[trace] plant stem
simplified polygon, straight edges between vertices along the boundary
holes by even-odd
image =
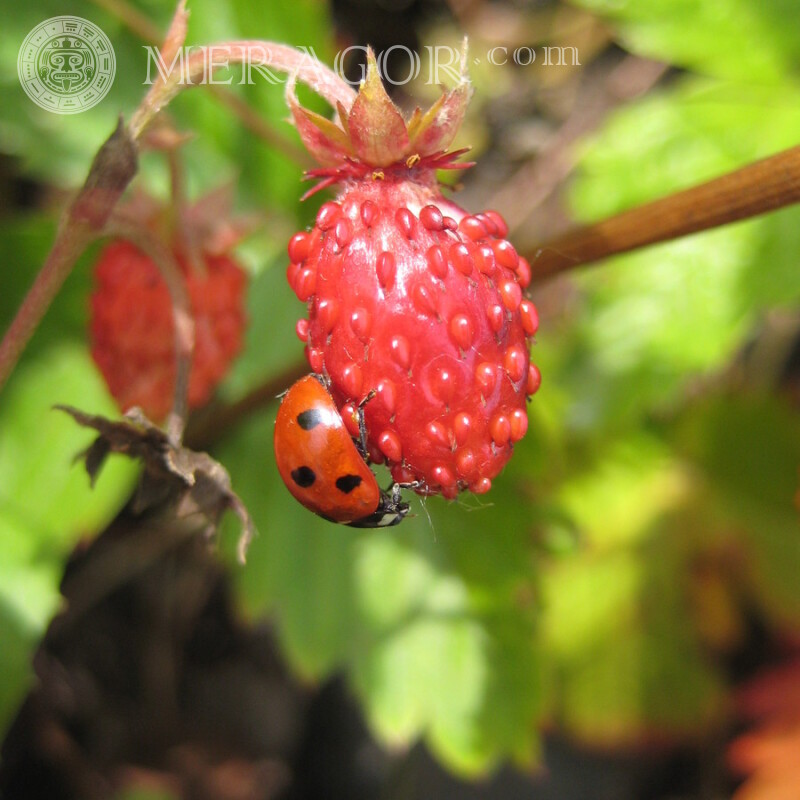
[[[129,129],[133,138],[138,139],[155,117],[179,93],[185,89],[211,82],[216,71],[238,64],[244,64],[254,68],[272,69],[290,75],[308,86],[335,109],[340,105],[349,110],[356,96],[356,91],[331,69],[317,60],[289,45],[263,40],[233,40],[195,48],[184,61],[185,69],[170,74],[167,80],[154,82],[143,101],[136,110],[129,123]],[[170,63],[174,54],[166,45],[161,54],[165,63]]]
[[[568,231],[526,254],[531,263],[534,280],[542,280],[555,274],[617,254],[753,217],[800,201],[800,145],[704,183],[621,213],[593,224]]]
[[[137,149],[120,120],[118,127],[97,153],[83,187],[64,214],[51,249],[31,288],[24,299],[15,317],[0,343],[0,387],[1,389],[50,304],[60,289],[77,259],[90,242],[100,235],[116,203],[137,170]]]
[[[282,134],[271,125],[269,121],[260,115],[244,100],[234,92],[229,90],[225,86],[213,85],[207,87],[210,95],[232,112],[249,131],[304,170],[312,169],[317,164],[303,147]]]
[[[57,294],[69,274],[74,263],[94,237],[94,233],[85,225],[78,229],[73,227],[67,234],[57,238],[34,282],[19,308],[15,317],[0,343],[0,389],[8,377],[22,352],[36,329],[43,314]]]
[[[161,39],[161,31],[147,16],[124,0],[91,0],[95,5],[101,8],[120,21],[131,31],[144,40],[158,43]]]

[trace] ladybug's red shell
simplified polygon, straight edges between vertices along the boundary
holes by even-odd
[[[308,375],[295,383],[284,396],[276,418],[274,440],[275,457],[280,475],[292,495],[308,509],[332,521],[349,524],[370,518],[384,505],[384,498],[376,479],[348,433],[341,416],[328,390],[315,375]],[[396,522],[380,522],[376,517],[375,524],[364,524],[369,528]]]

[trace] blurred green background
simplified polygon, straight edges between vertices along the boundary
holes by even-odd
[[[533,355],[544,379],[530,406],[530,431],[488,496],[413,502],[413,517],[391,531],[355,531],[318,520],[292,501],[276,474],[272,454],[273,402],[215,432],[212,452],[228,469],[260,532],[242,569],[232,559],[237,526],[225,525],[220,545],[242,625],[269,624],[293,677],[308,686],[341,674],[378,742],[399,752],[421,738],[438,761],[465,779],[479,777],[508,762],[527,769],[540,764],[543,730],[590,748],[629,753],[656,746],[718,746],[733,730],[732,688],[757,665],[800,639],[800,313],[800,210],[792,209],[604,262],[532,288],[543,321]],[[534,256],[536,243],[576,222],[602,218],[797,144],[800,134],[800,32],[793,3],[711,0],[400,3],[394,17],[376,4],[191,0],[188,44],[203,44],[230,38],[265,38],[311,48],[329,62],[347,43],[404,44],[426,57],[426,45],[455,44],[468,33],[476,93],[458,145],[472,143],[477,164],[454,199],[473,211],[494,206],[511,220],[512,239]],[[0,396],[0,728],[6,729],[35,680],[30,658],[59,605],[59,578],[71,548],[101,531],[124,505],[135,482],[135,466],[113,457],[93,490],[73,457],[90,441],[87,433],[50,408],[57,402],[112,416],[116,410],[87,352],[86,325],[94,247],[82,257]],[[6,8],[0,33],[0,316],[4,330],[50,248],[60,211],[121,114],[128,118],[142,97],[147,57],[139,17],[163,32],[173,9],[164,2],[35,2]],[[258,211],[263,223],[238,251],[251,276],[247,346],[218,395],[229,403],[302,364],[293,324],[303,310],[284,281],[288,237],[309,222],[323,197],[300,204],[302,167],[260,139],[203,87],[182,94],[168,109],[176,128],[195,134],[183,150],[191,196],[232,181],[238,212]],[[117,56],[116,80],[106,100],[82,114],[63,116],[40,110],[20,89],[16,68],[17,51],[27,32],[42,20],[65,12],[90,19],[109,35]],[[230,88],[281,135],[294,141],[280,85],[257,84]],[[157,154],[145,154],[136,184],[166,197],[167,170]],[[397,87],[398,103],[429,102],[438,90],[422,81]],[[577,47],[580,64],[542,65],[544,47]],[[514,64],[519,47],[537,49],[538,64]],[[493,47],[505,47],[510,63],[495,66],[486,56]]]

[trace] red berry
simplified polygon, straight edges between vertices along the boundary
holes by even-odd
[[[332,393],[339,406],[362,401],[371,391],[377,394],[363,406],[369,444],[385,457],[395,479],[422,481],[422,490],[452,496],[465,487],[483,492],[511,455],[513,444],[527,431],[526,395],[535,386],[529,375],[528,339],[536,330],[534,306],[524,299],[515,271],[495,258],[491,277],[481,267],[480,254],[511,253],[507,247],[491,248],[500,240],[438,193],[433,177],[418,173],[413,178],[350,181],[337,203],[339,216],[346,207],[354,209],[349,222],[350,241],[343,248],[333,229],[318,236],[304,263],[315,275],[315,290],[310,296],[301,282],[295,289],[302,300],[309,300],[308,341],[310,350],[321,355],[323,371],[330,377]],[[440,213],[462,221],[457,232],[438,227],[430,200],[435,199]],[[366,227],[361,210],[367,202],[377,210]],[[463,266],[466,258],[471,260],[469,274]],[[332,322],[330,308],[340,309]]]
[[[349,112],[340,136],[331,137],[290,97],[294,118],[305,144],[324,166],[310,174],[341,187],[337,198],[322,205],[311,233],[292,238],[289,280],[299,299],[307,303],[307,353],[312,369],[329,377],[331,393],[339,409],[363,406],[368,450],[385,459],[396,482],[418,482],[417,491],[454,497],[460,491],[486,492],[527,430],[527,397],[538,388],[538,372],[529,360],[529,344],[538,324],[535,307],[522,293],[530,280],[530,267],[505,238],[509,227],[495,210],[472,216],[441,195],[435,169],[459,166],[444,152],[460,123],[469,93],[465,83],[444,96],[437,113],[417,118],[416,128],[407,124],[385,94],[371,62],[364,87]]]
[[[90,338],[92,356],[104,377],[111,393],[122,410],[139,405],[152,420],[162,421],[171,409],[175,376],[175,349],[172,305],[168,289],[156,265],[132,244],[126,241],[115,241],[104,248],[95,266],[95,286],[91,296]],[[241,348],[245,322],[244,305],[245,274],[231,257],[206,254],[198,268],[193,269],[186,258],[176,253],[176,259],[184,275],[195,322],[195,345],[190,376],[188,400],[190,407],[198,407],[207,402]],[[298,332],[303,333],[306,325],[299,325]]]

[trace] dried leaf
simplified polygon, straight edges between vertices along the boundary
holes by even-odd
[[[134,502],[134,511],[141,512],[163,505],[173,506],[178,519],[201,513],[208,521],[207,531],[210,535],[215,532],[224,511],[229,509],[236,513],[242,524],[242,534],[239,545],[239,556],[243,561],[247,547],[255,532],[253,522],[243,503],[232,490],[230,477],[222,465],[205,453],[192,451],[170,441],[166,433],[147,419],[138,408],[127,412],[125,421],[113,421],[101,416],[87,414],[73,407],[59,405],[55,407],[72,416],[78,424],[96,430],[100,435],[83,454],[87,471],[93,482],[108,453],[118,453],[143,460],[144,469]]]

